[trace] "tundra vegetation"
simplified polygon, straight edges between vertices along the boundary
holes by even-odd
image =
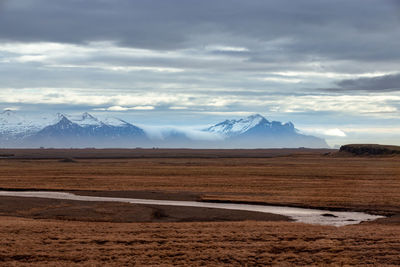
[[[94,203],[54,200],[1,197],[0,212],[0,265],[97,265],[102,264],[118,266],[125,265],[227,265],[248,266],[273,264],[320,265],[400,265],[400,240],[397,234],[400,230],[400,157],[395,154],[356,156],[348,152],[339,152],[335,150],[158,150],[43,150],[1,150],[0,154],[13,155],[0,160],[0,188],[16,190],[60,190],[89,195],[185,200],[211,200],[258,203],[362,211],[384,215],[388,218],[352,226],[338,227],[309,225],[287,221],[285,217],[263,214],[170,207],[130,205],[119,203]],[[74,159],[71,163],[62,159]],[[98,155],[92,158],[91,153]]]

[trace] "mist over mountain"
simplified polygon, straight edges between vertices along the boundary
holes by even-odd
[[[159,133],[155,134],[148,128],[142,128],[119,118],[111,117],[100,119],[86,112],[78,116],[72,116],[58,113],[53,119],[47,117],[36,120],[31,120],[20,115],[16,112],[9,110],[0,113],[0,143],[2,147],[22,147],[31,148],[44,147],[67,148],[71,147],[78,148],[92,147],[105,148],[109,147],[120,148],[150,147],[171,148],[286,148],[307,147],[312,148],[324,148],[328,146],[324,140],[317,137],[301,134],[291,122],[285,123],[274,121],[269,121],[261,115],[257,114],[244,118],[235,120],[226,120],[204,129],[196,130],[190,130],[158,126]]]

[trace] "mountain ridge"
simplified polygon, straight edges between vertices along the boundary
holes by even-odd
[[[256,114],[243,118],[226,120],[201,130],[204,133],[216,138],[207,140],[194,137],[185,132],[174,129],[170,130],[161,138],[154,138],[142,128],[116,117],[107,117],[101,120],[87,112],[79,115],[69,115],[58,113],[55,120],[50,121],[46,116],[44,121],[35,123],[18,116],[14,111],[7,110],[0,114],[0,144],[4,147],[37,147],[41,146],[46,147],[164,147],[173,147],[202,148],[206,147],[225,148],[288,148],[299,147],[322,148],[329,147],[324,140],[317,137],[300,134],[292,122],[284,123],[268,120],[260,114]],[[15,118],[15,122],[9,119]]]
[[[135,143],[138,141],[145,141],[147,137],[144,131],[140,128],[126,122],[119,125],[110,125],[85,112],[79,117],[67,116],[63,114],[59,115],[59,120],[57,123],[47,126],[35,134],[29,137],[30,141],[42,144],[64,145],[75,146],[98,146],[102,144],[106,144],[111,141],[118,145],[121,145],[125,142],[130,142]],[[59,139],[63,137],[63,141]]]
[[[275,148],[286,147],[309,147],[313,148],[328,147],[327,143],[323,139],[312,136],[300,134],[292,122],[283,123],[276,121],[269,121],[259,114],[255,114],[250,116],[236,120],[227,120],[205,129],[207,131],[220,134],[226,136],[225,142],[229,142],[234,143],[242,147],[250,147],[254,148],[265,147]]]

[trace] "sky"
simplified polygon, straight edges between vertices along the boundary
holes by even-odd
[[[87,111],[93,114],[116,116],[141,125],[174,125],[180,127],[196,127],[213,124],[226,119],[243,117],[256,113],[262,114],[269,120],[292,121],[300,131],[325,138],[331,146],[349,143],[367,143],[400,144],[400,1],[390,0],[181,0],[0,0],[0,109],[13,109],[26,114],[52,113],[63,112],[73,114]]]

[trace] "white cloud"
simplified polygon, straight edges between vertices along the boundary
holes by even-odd
[[[52,64],[48,65],[44,65],[47,67],[54,68],[54,67],[59,68],[67,68],[94,69],[98,69],[119,72],[125,72],[142,71],[161,72],[172,73],[183,72],[184,70],[185,69],[166,67],[159,67],[137,66],[120,66],[116,65],[96,64],[88,64],[90,65],[84,64],[79,65],[67,64]]]
[[[43,55],[24,55],[22,56],[17,57],[14,59],[18,62],[24,63],[27,62],[42,62],[46,60],[47,58],[47,56]]]
[[[68,51],[75,50],[76,53],[80,46],[67,44],[57,43],[46,42],[28,43],[23,43],[13,42],[11,43],[4,43],[0,44],[0,51],[8,52],[18,54],[23,54],[27,55],[32,54],[38,55],[39,54],[53,54],[56,52]]]
[[[174,110],[184,110],[188,109],[188,107],[182,106],[173,106],[169,107],[169,109]]]
[[[249,49],[244,47],[227,46],[219,45],[211,45],[213,46],[208,46],[207,45],[206,50],[213,51],[230,52],[245,52],[249,51]]]
[[[17,107],[13,106],[11,107],[7,107],[2,110],[6,111],[7,110],[16,111],[20,110],[20,107]]]
[[[307,127],[303,127],[298,130],[307,134],[312,134],[319,135],[325,137],[346,137],[347,135],[344,131],[338,128],[323,128]]]
[[[341,130],[337,128],[333,129],[330,129],[323,131],[323,134],[329,136],[335,136],[342,137],[346,137],[346,133]]]
[[[303,81],[302,79],[291,78],[277,77],[267,77],[263,78],[259,78],[259,80],[270,82],[287,83],[299,83]]]
[[[337,128],[333,129],[322,130],[321,133],[328,136],[333,136],[346,137],[346,133],[341,130]]]
[[[220,65],[227,61],[231,62],[235,61],[239,62],[242,60],[233,58],[228,55],[218,55],[210,54],[208,50],[196,49],[186,49],[171,51],[163,51],[125,47],[120,47],[114,42],[90,42],[84,45],[45,42],[31,43],[13,43],[0,43],[0,52],[10,53],[6,57],[7,62],[16,62],[20,63],[35,62],[39,62],[50,68],[94,68],[112,71],[121,71],[125,72],[138,71],[167,72],[167,73],[182,72],[187,68],[209,68],[209,64]],[[221,51],[246,51],[246,48],[236,47],[228,47],[220,46]],[[170,66],[175,62],[183,66]]]
[[[39,104],[85,105],[92,108],[101,108],[105,110],[121,111],[134,110],[151,110],[158,106],[170,106],[169,110],[185,109],[189,112],[198,112],[206,114],[238,114],[251,113],[256,110],[260,112],[267,111],[282,114],[290,114],[316,112],[335,112],[345,114],[369,117],[395,118],[399,116],[400,93],[393,92],[389,94],[372,93],[358,96],[346,95],[302,95],[298,96],[288,95],[264,95],[260,94],[256,96],[243,94],[233,95],[228,97],[217,92],[204,93],[193,90],[189,92],[177,92],[173,93],[154,90],[147,92],[128,92],[122,93],[118,90],[106,89],[62,88],[35,88],[13,89],[0,88],[0,103],[6,105]]]
[[[217,134],[204,131],[203,130],[205,127],[194,126],[190,127],[165,126],[157,126],[141,125],[137,125],[144,129],[146,133],[150,138],[155,139],[162,140],[172,133],[179,133],[183,134],[189,138],[189,139],[198,140],[208,141],[223,140],[223,136]]]
[[[196,113],[207,114],[211,115],[226,116],[249,116],[254,114],[254,112],[244,111],[203,111],[199,112],[194,112]]]
[[[386,126],[378,125],[368,126],[370,127],[363,125],[365,126],[357,126],[359,127],[351,126],[345,126],[343,127],[344,131],[345,131],[350,134],[359,133],[365,133],[365,134],[369,133],[373,135],[379,133],[377,134],[382,134],[391,135],[389,134],[396,135],[400,135],[400,127],[396,126]]]
[[[153,106],[140,106],[130,107],[114,106],[110,106],[112,107],[104,108],[96,108],[92,110],[103,111],[121,111],[138,110],[152,110],[156,108]]]
[[[384,94],[375,93],[377,94],[360,95],[356,96],[352,95],[313,95],[295,96],[279,97],[269,101],[269,103],[279,107],[279,111],[289,113],[310,112],[320,112],[324,111],[329,112],[348,113],[353,115],[357,115],[390,116],[398,116],[399,111],[393,103],[400,103],[400,93]]]

